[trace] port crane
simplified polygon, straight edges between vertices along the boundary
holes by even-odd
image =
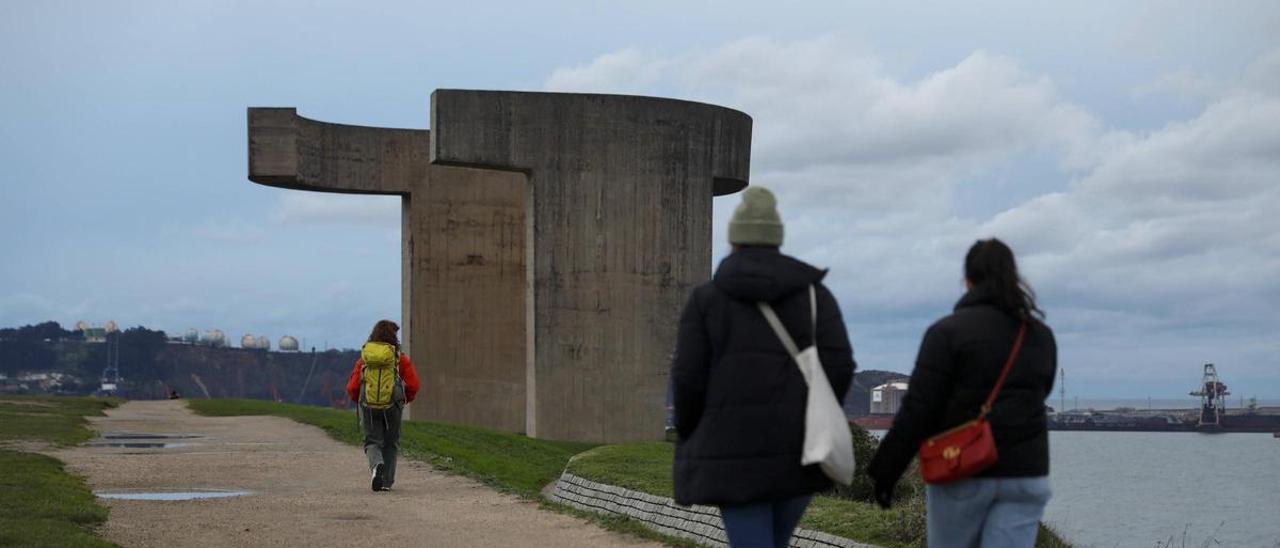
[[[1204,365],[1204,370],[1200,387],[1195,391],[1188,393],[1192,396],[1199,396],[1201,400],[1200,416],[1197,428],[1209,430],[1222,428],[1226,404],[1226,396],[1230,394],[1226,385],[1221,382],[1214,365],[1210,363]]]

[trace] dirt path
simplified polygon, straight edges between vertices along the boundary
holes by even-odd
[[[402,460],[394,493],[371,493],[363,455],[355,448],[332,440],[319,429],[282,418],[261,416],[217,418],[195,416],[180,402],[135,401],[109,411],[107,417],[91,419],[96,431],[199,435],[177,448],[115,448],[82,446],[50,453],[87,479],[94,491],[211,489],[248,490],[254,494],[242,497],[185,501],[105,500],[111,516],[100,534],[123,546],[538,546],[658,546],[651,543],[607,531],[577,518],[538,509],[537,504],[499,493],[467,479],[438,473],[425,464]]]

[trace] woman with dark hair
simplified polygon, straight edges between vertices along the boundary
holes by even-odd
[[[403,406],[415,399],[420,386],[416,371],[408,356],[401,353],[398,337],[399,326],[390,320],[380,320],[375,325],[355,364],[347,386],[348,396],[357,404],[364,441],[364,448],[371,474],[371,488],[375,491],[390,491],[394,482]]]
[[[977,241],[967,252],[964,267],[966,293],[955,306],[953,313],[935,322],[925,334],[903,403],[869,467],[878,503],[887,508],[891,503],[894,486],[925,440],[967,423],[985,412],[995,440],[997,462],[968,478],[928,486],[926,497],[929,547],[1034,547],[1038,524],[1050,496],[1048,436],[1044,400],[1050,395],[1056,372],[1057,349],[1053,333],[1043,321],[1044,313],[1037,307],[1033,290],[1019,276],[1012,250],[995,238]],[[983,407],[1009,362],[1008,372],[988,411]],[[1020,346],[1015,342],[1025,327]]]

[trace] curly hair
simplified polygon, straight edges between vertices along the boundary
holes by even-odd
[[[397,334],[399,330],[399,326],[393,321],[384,319],[377,322],[374,326],[368,338],[368,342],[378,342],[390,344],[395,347],[397,352],[400,351],[400,343]]]

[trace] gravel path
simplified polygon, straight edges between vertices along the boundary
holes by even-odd
[[[188,445],[171,448],[120,448],[81,446],[49,453],[86,478],[95,491],[218,489],[252,491],[251,495],[232,498],[180,501],[103,500],[111,515],[100,535],[123,546],[583,546],[658,546],[652,543],[605,530],[581,519],[538,509],[537,504],[498,492],[464,478],[442,474],[423,464],[402,459],[394,493],[372,493],[363,456],[357,448],[334,441],[319,429],[283,418],[258,416],[216,418],[193,415],[180,401],[133,401],[90,421],[99,433],[189,434],[200,437],[174,441]]]

